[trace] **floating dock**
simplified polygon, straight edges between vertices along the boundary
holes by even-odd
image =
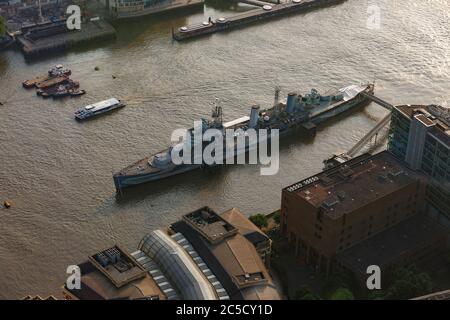
[[[262,7],[229,17],[223,17],[216,19],[209,19],[203,23],[180,27],[178,30],[172,32],[172,35],[175,40],[179,41],[227,30],[248,24],[293,13],[305,12],[312,9],[337,4],[338,4],[347,0],[289,0],[293,2],[286,3],[274,4],[268,4]]]
[[[54,52],[59,52],[70,49],[77,45],[90,42],[115,38],[116,34],[116,30],[107,22],[99,19],[94,21],[92,20],[82,24],[80,30],[68,30],[64,20],[59,22],[36,25],[32,27],[22,28],[22,34],[17,36],[17,40],[20,45],[25,56],[30,58]]]

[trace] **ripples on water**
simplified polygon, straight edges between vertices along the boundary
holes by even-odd
[[[14,207],[10,210],[0,210],[0,298],[16,298],[29,294],[59,293],[67,265],[81,262],[89,253],[118,242],[132,251],[146,232],[174,221],[183,214],[207,204],[220,211],[235,206],[249,214],[270,212],[279,207],[281,188],[320,171],[323,159],[336,151],[348,149],[387,112],[374,105],[323,126],[314,140],[291,137],[282,143],[280,174],[270,177],[261,177],[257,166],[238,166],[223,168],[215,172],[194,172],[156,184],[139,187],[121,201],[116,201],[111,172],[166,146],[172,129],[191,126],[194,120],[209,116],[211,104],[216,97],[220,99],[227,120],[247,114],[251,105],[256,103],[267,106],[273,102],[273,86],[281,85],[284,95],[291,90],[306,91],[313,87],[323,91],[352,83],[377,81],[377,94],[395,103],[447,103],[450,94],[449,69],[449,24],[450,6],[447,1],[417,1],[349,0],[342,5],[261,24],[184,43],[173,43],[170,39],[170,27],[203,20],[203,14],[193,14],[187,18],[173,17],[168,21],[150,19],[119,24],[119,40],[101,47],[85,48],[65,55],[27,63],[18,52],[0,53],[0,101],[6,102],[0,109],[0,199],[13,199]],[[80,81],[89,94],[78,99],[51,102],[34,97],[34,92],[21,89],[20,81],[43,72],[54,63],[66,63],[73,71],[73,78]],[[79,107],[112,96],[120,97],[129,103],[128,107],[114,114],[81,124],[73,121],[73,112]],[[382,10],[381,30],[366,29],[367,4],[378,3]],[[205,8],[205,17],[231,13],[214,5]],[[99,65],[100,72],[92,71]]]

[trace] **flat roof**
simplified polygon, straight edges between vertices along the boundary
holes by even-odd
[[[426,118],[428,123],[436,124],[439,129],[444,132],[450,130],[450,108],[437,105],[400,105],[395,107],[395,109],[399,110],[401,113],[410,118],[414,117],[413,116],[422,114]]]
[[[89,257],[90,262],[114,284],[118,288],[136,279],[144,277],[147,271],[142,267],[129,255],[118,246],[112,247],[97,253]]]
[[[337,166],[285,188],[285,192],[293,193],[302,198],[316,208],[322,208],[326,214],[333,218],[338,218],[344,214],[349,213],[408,185],[416,182],[421,175],[409,169],[400,161],[387,151],[384,151],[374,155],[363,155],[352,159]]]
[[[264,233],[255,225],[237,208],[233,208],[220,214],[220,216],[238,229],[240,234],[244,235],[251,243],[255,244],[260,242],[269,240],[269,237]]]
[[[336,258],[348,267],[355,271],[365,274],[368,266],[373,265],[378,265],[381,267],[428,246],[430,243],[441,240],[445,242],[445,240],[449,233],[447,229],[424,214],[419,213],[414,216],[351,247],[337,254]]]
[[[233,227],[234,232],[212,242],[205,237],[203,230],[183,217],[183,219],[171,225],[171,229],[182,234],[191,244],[220,281],[232,299],[252,298],[257,299],[280,299],[280,295],[273,285],[272,280],[254,245],[242,234],[238,231],[238,227],[232,225],[220,217],[220,221],[224,221],[229,225]],[[203,208],[194,212],[205,210]]]
[[[412,300],[450,300],[450,289],[448,290],[437,292],[423,296],[411,299]]]
[[[237,233],[239,231],[233,225],[229,223],[217,214],[215,211],[208,207],[204,207],[183,216],[183,220],[187,222],[193,228],[196,230],[210,242],[215,243],[229,236]]]
[[[96,270],[82,275],[81,282],[81,290],[71,290],[70,292],[75,293],[76,296],[82,299],[103,299],[108,300],[125,299],[129,300],[138,299],[143,299],[164,300],[165,296],[151,276],[147,274],[143,277],[132,281],[123,286],[118,288],[106,277],[100,272]]]

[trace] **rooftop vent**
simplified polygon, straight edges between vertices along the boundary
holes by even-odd
[[[331,197],[323,201],[322,206],[323,207],[327,209],[331,209],[332,208],[339,203],[339,201],[338,199],[334,197]]]
[[[405,172],[401,169],[397,169],[399,170],[394,170],[390,171],[388,175],[390,176],[388,177],[394,178],[399,176],[403,174]]]
[[[342,166],[339,170],[339,175],[344,178],[348,178],[354,173],[353,170],[351,170],[349,166],[345,165],[346,166]]]
[[[345,191],[339,191],[338,190],[337,195],[340,200],[344,200],[346,196],[346,195]]]

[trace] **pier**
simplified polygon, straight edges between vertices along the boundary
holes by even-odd
[[[17,36],[17,40],[25,56],[29,58],[48,53],[67,50],[77,45],[90,42],[115,38],[116,32],[112,26],[104,20],[99,19],[97,20],[91,20],[82,24],[81,30],[68,30],[64,21],[60,21],[53,23],[40,24],[22,29],[22,34]]]
[[[338,4],[347,0],[290,0],[291,2],[287,3],[273,4],[269,1],[251,0],[252,4],[261,7],[230,17],[223,17],[216,19],[209,18],[208,21],[201,23],[187,26],[183,26],[172,32],[173,39],[180,41],[188,39],[231,29],[259,21],[263,21],[289,14],[294,13],[306,12],[316,8]],[[249,4],[248,0],[243,1]]]

